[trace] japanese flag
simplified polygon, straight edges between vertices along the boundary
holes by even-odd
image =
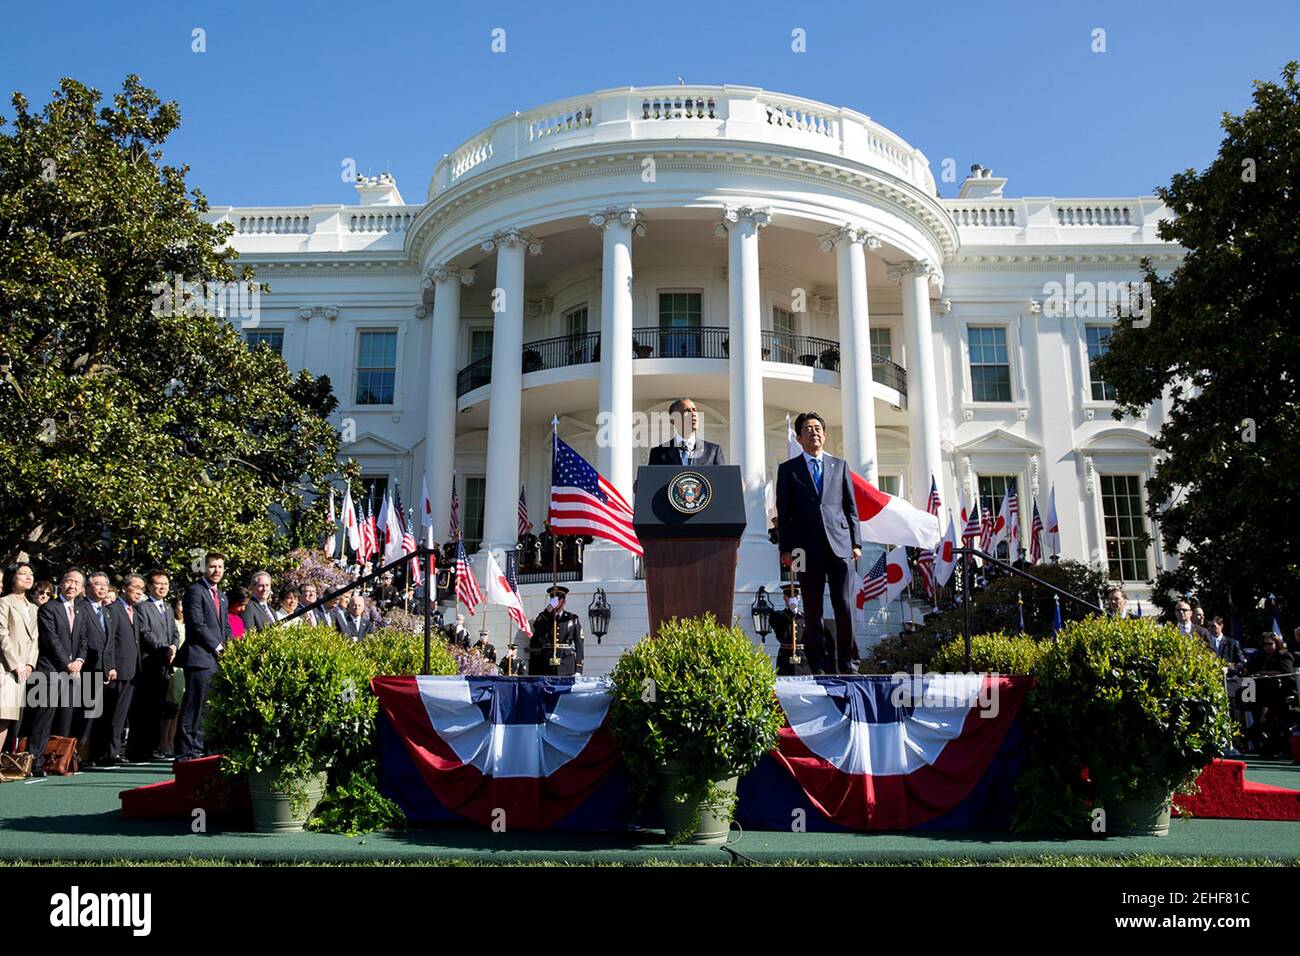
[[[886,571],[887,584],[885,597],[886,601],[891,601],[899,597],[907,587],[911,580],[911,575],[907,560],[906,547],[897,547],[890,551],[887,558]]]
[[[958,545],[957,530],[955,522],[950,512],[950,521],[948,530],[935,552],[934,561],[934,571],[935,579],[937,587],[943,587],[951,577],[957,560],[954,550]]]

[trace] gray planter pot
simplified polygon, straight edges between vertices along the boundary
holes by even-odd
[[[695,803],[682,803],[672,798],[681,777],[681,769],[676,763],[670,763],[661,769],[660,803],[666,834],[670,840],[675,835],[689,830],[690,834],[677,842],[692,845],[720,845],[726,842],[730,827],[738,776],[714,779],[714,783],[728,795],[728,800],[721,804]],[[698,817],[692,829],[692,824],[698,808]]]
[[[1117,836],[1145,836],[1168,837],[1173,793],[1157,792],[1140,792],[1107,808],[1107,834]]]
[[[300,779],[296,788],[276,789],[271,787],[271,772],[249,773],[248,780],[255,831],[265,833],[300,832],[313,811],[324,795],[327,775],[325,770]]]

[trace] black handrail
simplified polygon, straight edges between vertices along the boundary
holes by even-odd
[[[953,549],[953,555],[966,557],[962,564],[962,580],[963,624],[965,659],[966,671],[971,671],[970,597],[972,589],[971,572],[971,558],[977,557],[984,561],[1045,588],[1059,597],[1064,597],[1081,605],[1091,611],[1100,614],[1104,613],[1101,607],[996,557],[978,548],[959,547]]]
[[[727,359],[729,355],[729,328],[723,327],[668,328],[649,327],[632,329],[633,358],[680,358]],[[760,347],[763,360],[823,369],[836,372],[840,370],[840,344],[833,340],[778,331],[762,331]],[[521,372],[526,373],[600,361],[601,335],[598,331],[560,336],[527,343],[522,347]],[[907,391],[907,370],[883,356],[872,354],[872,379],[898,392],[905,402]],[[457,373],[457,398],[491,382],[492,359],[490,355],[469,364]]]

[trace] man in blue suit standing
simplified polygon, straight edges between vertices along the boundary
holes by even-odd
[[[178,726],[179,742],[176,759],[180,761],[204,756],[204,743],[202,729],[202,713],[211,679],[217,668],[218,657],[232,639],[227,597],[217,588],[224,575],[224,555],[210,551],[205,557],[204,577],[188,586],[182,603],[187,637],[174,662],[183,668],[185,675],[185,695]]]
[[[856,673],[858,658],[851,607],[856,574],[854,564],[861,553],[859,520],[848,463],[823,451],[826,433],[825,421],[817,412],[800,413],[795,422],[796,437],[804,453],[779,465],[776,486],[777,527],[781,565],[794,568],[802,591],[806,621],[805,639],[814,673],[834,672],[835,666],[830,657],[823,626],[823,592],[829,581],[836,630],[838,673]]]

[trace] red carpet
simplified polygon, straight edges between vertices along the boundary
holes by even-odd
[[[164,818],[192,818],[194,808],[202,808],[211,816],[221,816],[229,821],[251,822],[251,805],[246,781],[221,778],[219,771],[221,756],[216,755],[173,764],[174,779],[120,792],[121,817],[135,819]]]
[[[1300,791],[1248,781],[1244,777],[1246,765],[1243,761],[1217,759],[1203,770],[1198,780],[1200,793],[1194,796],[1175,796],[1175,807],[1190,811],[1195,818],[1250,819],[1280,821],[1300,821]]]

